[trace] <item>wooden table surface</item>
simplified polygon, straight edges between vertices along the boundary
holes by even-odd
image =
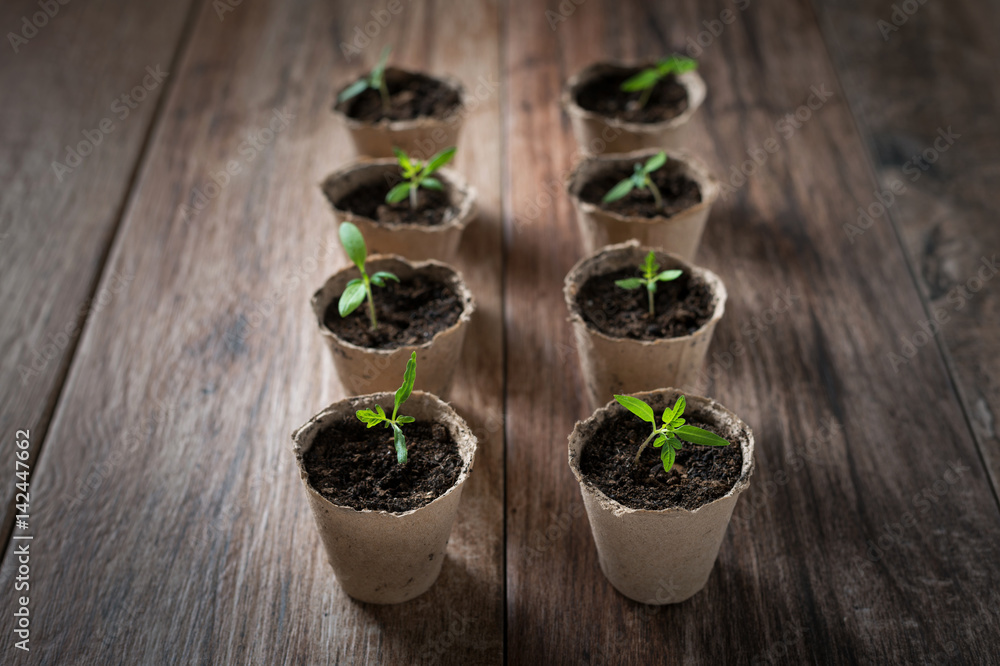
[[[1000,184],[999,6],[986,0],[923,2],[693,0],[659,3],[624,0],[321,3],[299,0],[56,3],[12,0],[0,6],[0,26],[8,36],[0,57],[0,347],[4,559],[0,571],[2,663],[467,664],[1000,663],[1000,435],[1000,280],[995,280],[1000,234],[993,216]],[[593,60],[650,57],[675,50],[697,55],[710,94],[690,126],[689,145],[731,189],[713,209],[697,262],[721,275],[730,293],[726,314],[716,330],[704,381],[685,389],[715,396],[751,424],[758,442],[756,475],[737,507],[712,576],[703,592],[675,607],[649,607],[626,600],[602,576],[577,486],[566,464],[566,435],[588,414],[560,285],[583,249],[562,179],[579,155],[557,99],[562,81]],[[463,237],[459,262],[479,304],[451,399],[480,437],[480,457],[464,495],[441,577],[428,594],[400,607],[354,603],[337,586],[313,526],[291,453],[289,432],[343,393],[310,315],[309,296],[345,260],[318,183],[354,155],[330,108],[337,87],[373,63],[386,43],[396,64],[459,76],[474,95],[455,164],[480,192],[480,216]],[[16,431],[30,431],[30,527],[15,525]],[[16,649],[14,610],[30,594],[30,653]],[[771,136],[781,147],[744,178],[737,173]],[[19,591],[24,544],[30,544],[29,591]],[[240,172],[219,177],[234,160]]]

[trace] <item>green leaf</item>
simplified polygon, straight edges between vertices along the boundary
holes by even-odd
[[[383,418],[375,413],[368,409],[365,409],[356,411],[356,417],[370,428],[375,426],[383,420]]]
[[[644,264],[639,267],[644,273],[647,278],[651,278],[654,277],[659,266],[655,259],[655,252],[651,250],[645,258]]]
[[[338,308],[341,317],[345,317],[357,309],[364,301],[366,296],[366,292],[363,284],[359,281],[347,286],[339,299]]]
[[[357,96],[369,88],[369,81],[366,79],[360,79],[349,86],[339,93],[338,98],[338,103],[341,103]]]
[[[640,399],[631,396],[623,395],[614,395],[615,400],[625,407],[631,412],[643,420],[655,425],[655,416],[651,407]]]
[[[390,279],[398,283],[399,279],[396,275],[389,272],[383,271],[378,271],[372,275],[370,279],[374,280],[376,277],[382,280]]]
[[[364,273],[364,264],[367,257],[367,252],[364,239],[360,231],[357,226],[350,222],[343,222],[339,228],[339,235],[341,243],[348,256],[355,265]]]
[[[643,284],[643,280],[640,278],[627,278],[629,279],[616,280],[615,285],[621,288],[630,290],[639,288]]]
[[[371,80],[375,83],[375,87],[379,87],[391,50],[391,46],[388,45],[383,48],[378,61],[371,71]]]
[[[393,420],[395,420],[399,407],[407,400],[411,393],[415,382],[416,368],[416,352],[412,352],[410,358],[407,362],[402,385],[395,393],[395,406],[393,412]]]
[[[673,418],[675,419],[683,415],[686,407],[686,399],[684,395],[680,395],[677,399],[674,406],[673,411],[674,411]]]
[[[432,173],[449,162],[454,156],[456,152],[456,147],[453,146],[442,151],[433,156],[425,166],[423,170],[424,175],[428,175]]]
[[[661,76],[665,76],[669,74],[682,74],[697,69],[697,61],[686,57],[674,55],[664,59],[658,63],[656,69]]]
[[[383,419],[386,417],[384,410],[381,406],[382,405],[376,405],[375,409],[378,415]]]
[[[667,437],[664,435],[660,435],[653,443],[654,448],[659,448],[667,441]]]
[[[731,444],[728,441],[721,437],[703,429],[694,426],[684,425],[674,431],[677,436],[685,440],[694,444],[709,446],[727,446]]]
[[[416,418],[409,416],[400,416],[396,418],[397,423],[403,424],[415,422]]]
[[[667,161],[666,152],[662,151],[648,159],[643,168],[643,173],[648,174],[653,173],[662,167]]]
[[[651,68],[644,70],[629,78],[621,84],[620,89],[626,92],[634,92],[644,90],[654,85],[662,77],[656,69]]]
[[[408,458],[404,435],[401,429],[396,424],[392,424],[392,428],[394,432],[394,444],[397,456],[397,462],[400,466],[406,464]]]
[[[407,154],[403,150],[398,147],[394,146],[393,151],[397,158],[399,165],[405,170],[414,168],[410,160]]]
[[[671,437],[666,441],[674,448],[678,451],[683,447],[683,443],[675,437]]]
[[[389,203],[398,203],[407,197],[411,188],[411,182],[403,182],[398,184],[389,191],[384,200]]]
[[[636,186],[631,177],[620,182],[605,194],[602,200],[605,203],[612,202],[623,198]]]
[[[666,446],[661,449],[661,459],[665,472],[669,472],[674,465],[676,453],[675,449],[671,446]]]
[[[658,281],[671,281],[678,278],[682,274],[682,270],[673,269],[669,270],[663,271],[654,278]]]
[[[437,178],[429,177],[425,177],[421,182],[421,186],[430,189],[439,191],[443,191],[443,186],[441,182]]]

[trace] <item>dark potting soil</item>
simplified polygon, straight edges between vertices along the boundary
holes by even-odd
[[[579,290],[576,297],[583,319],[591,326],[611,337],[645,340],[652,340],[690,335],[707,323],[714,312],[713,298],[708,284],[703,279],[686,272],[674,280],[667,282],[659,282],[654,297],[654,318],[649,316],[647,291],[645,287],[634,290],[627,290],[617,286],[614,281],[642,276],[637,264],[635,268],[625,268],[607,274],[590,277]]]
[[[337,109],[354,119],[364,122],[377,122],[384,119],[393,121],[400,120],[410,120],[420,117],[447,118],[461,103],[459,92],[450,86],[438,80],[421,74],[396,71],[386,76],[386,83],[390,100],[388,109],[383,108],[380,91],[370,88],[353,98],[337,104]]]
[[[392,430],[377,426],[369,429],[352,415],[319,432],[313,444],[303,457],[310,485],[331,502],[360,510],[364,509],[403,512],[424,506],[443,494],[453,486],[464,465],[457,445],[446,427],[433,422],[421,421],[403,425],[409,459],[405,465],[398,465],[394,447]],[[399,413],[406,415],[405,402]]]
[[[591,440],[586,443],[581,453],[580,468],[584,477],[608,496],[630,508],[657,510],[676,507],[692,510],[723,496],[729,491],[740,477],[743,462],[741,442],[730,440],[730,445],[724,447],[700,446],[688,443],[676,454],[675,465],[669,472],[664,472],[659,450],[650,444],[643,452],[638,464],[634,463],[636,452],[652,430],[651,425],[622,408],[621,413],[609,419],[598,428]],[[697,412],[690,411],[683,414],[688,423],[725,437],[724,432],[698,418]],[[663,399],[650,401],[658,419],[667,405]]]
[[[607,117],[635,123],[653,123],[665,121],[680,115],[687,109],[689,104],[686,90],[673,75],[667,76],[656,84],[645,105],[640,108],[638,104],[643,91],[631,92],[622,91],[620,87],[623,82],[639,72],[640,67],[612,73],[596,78],[581,87],[576,94],[576,102],[580,107]]]
[[[386,287],[373,286],[377,325],[376,330],[371,330],[367,301],[346,317],[340,317],[338,306],[339,297],[329,305],[324,315],[324,323],[333,332],[345,340],[362,347],[377,349],[392,349],[408,345],[420,345],[430,340],[438,333],[454,325],[460,318],[463,308],[463,304],[456,290],[448,284],[425,274],[419,273],[398,283],[386,279]]]
[[[397,174],[395,178],[374,180],[362,184],[335,201],[330,200],[336,208],[386,224],[410,224],[430,226],[440,225],[456,216],[459,210],[452,205],[449,194],[451,186],[444,182],[444,190],[432,190],[425,188],[419,188],[416,208],[411,207],[409,197],[395,204],[386,203],[385,198],[390,189],[402,179]]]
[[[602,201],[603,197],[616,185],[633,174],[634,170],[631,164],[600,174],[584,184],[579,195],[582,200],[596,205],[605,210],[627,216],[651,218],[655,216],[668,217],[694,206],[702,201],[700,189],[696,182],[681,173],[679,163],[668,161],[666,165],[652,174],[651,179],[660,191],[663,201],[663,207],[657,209],[653,195],[649,188],[643,189],[634,188],[629,194],[619,200],[608,203]]]

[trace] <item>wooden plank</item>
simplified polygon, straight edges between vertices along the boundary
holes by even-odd
[[[811,9],[805,2],[764,5],[723,1],[661,4],[591,0],[569,11],[553,0],[546,7],[564,22],[525,0],[511,0],[505,54],[509,81],[506,222],[510,243],[505,280],[508,373],[507,490],[508,635],[510,663],[914,663],[932,659],[989,660],[1000,624],[990,590],[1000,572],[992,553],[1000,533],[996,503],[940,356],[925,349],[923,362],[900,367],[898,376],[881,361],[901,336],[915,331],[924,312],[891,229],[873,225],[861,243],[850,245],[841,226],[871,194],[864,153]],[[758,436],[757,470],[749,494],[742,498],[705,591],[678,607],[647,608],[616,594],[601,574],[576,483],[567,468],[565,439],[575,420],[588,415],[561,295],[561,280],[581,251],[569,201],[557,190],[576,150],[556,102],[561,81],[594,59],[649,57],[680,48],[717,19],[716,36],[706,33],[700,67],[710,93],[692,128],[690,147],[726,178],[772,135],[781,148],[713,211],[698,261],[723,277],[731,295],[711,352],[719,354],[713,380],[697,385],[744,417]],[[833,92],[788,138],[779,122],[807,102],[814,86]],[[771,310],[777,293],[794,297],[786,313]],[[738,341],[747,350],[731,359],[723,355]]]
[[[33,0],[20,0],[0,5],[0,21],[5,37],[0,52],[0,86],[5,100],[0,113],[0,251],[0,298],[7,314],[0,322],[0,405],[0,431],[5,432],[0,448],[4,460],[13,460],[15,430],[30,430],[31,463],[46,435],[52,411],[80,333],[89,316],[98,316],[132,276],[120,275],[107,293],[95,289],[121,215],[130,181],[168,78],[190,3],[132,3],[110,0],[71,4],[45,3],[51,17]],[[6,540],[13,525],[14,474],[0,477],[0,532]],[[147,66],[169,74],[165,79],[149,77]],[[145,77],[148,85],[130,98]],[[66,156],[70,145],[77,155]]]
[[[490,2],[456,11],[446,3],[404,4],[357,60],[348,65],[338,45],[352,38],[380,6],[277,1],[240,4],[220,18],[211,3],[204,3],[148,160],[109,263],[109,272],[136,274],[129,287],[86,329],[37,472],[33,497],[39,512],[32,565],[33,660],[42,663],[411,663],[439,658],[458,663],[496,663],[502,658],[502,483],[500,259],[498,90],[485,93],[471,116],[457,165],[479,189],[482,213],[463,243],[461,265],[479,304],[452,401],[481,437],[482,451],[466,490],[441,579],[429,593],[402,607],[378,607],[354,603],[336,586],[309,513],[291,453],[290,431],[342,394],[310,313],[309,298],[328,274],[344,265],[328,208],[317,186],[325,175],[352,157],[347,139],[330,112],[336,85],[375,60],[384,42],[396,45],[394,59],[412,67],[453,72],[472,86],[497,79],[499,53],[497,8]],[[3,602],[13,608],[11,577],[17,561],[9,554],[3,566]],[[205,184],[233,159],[241,169],[217,190]],[[13,650],[11,632],[4,632],[4,655]],[[191,212],[200,189],[209,201]]]
[[[1000,411],[1000,353],[1000,289],[995,278],[1000,235],[993,210],[1000,177],[996,156],[1000,147],[993,119],[1000,113],[1000,99],[996,91],[996,64],[1000,58],[1000,45],[994,37],[1000,29],[1000,10],[995,3],[964,0],[952,3],[897,3],[899,9],[862,2],[816,3],[821,23],[877,177],[865,207],[879,202],[877,196],[889,202],[886,214],[872,218],[872,224],[892,224],[898,231],[930,316],[941,312],[936,345],[918,344],[926,338],[910,338],[902,363],[924,363],[932,346],[942,347],[965,411],[991,473],[994,488],[1000,488],[1000,436],[996,430]],[[949,128],[956,137],[945,142],[938,132]]]

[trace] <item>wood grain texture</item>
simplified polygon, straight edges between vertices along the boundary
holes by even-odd
[[[115,0],[53,5],[58,11],[49,18],[34,0],[17,1],[0,4],[0,25],[5,38],[0,48],[0,89],[3,93],[0,117],[0,292],[5,315],[0,322],[0,405],[0,431],[6,434],[0,443],[0,457],[13,460],[15,429],[30,429],[32,463],[44,437],[78,337],[88,318],[99,316],[130,276],[122,275],[106,293],[96,289],[151,122],[169,78],[155,83],[129,106],[119,99],[141,84],[148,65],[169,73],[190,3],[125,3]],[[13,520],[14,474],[0,475],[0,534],[9,535]],[[65,170],[68,145],[87,153]],[[91,139],[97,144],[89,154]]]
[[[337,586],[314,528],[291,452],[290,431],[343,395],[309,309],[309,297],[328,275],[345,264],[319,184],[327,173],[352,158],[347,138],[330,112],[336,86],[374,62],[383,43],[395,44],[394,60],[415,68],[452,72],[474,89],[480,79],[497,82],[499,14],[492,2],[456,10],[447,3],[407,3],[354,62],[348,64],[339,48],[385,4],[286,2],[241,3],[220,16],[212,3],[203,2],[188,47],[101,283],[117,272],[136,276],[84,332],[34,480],[35,533],[31,596],[35,631],[28,663],[466,663],[498,663],[502,657],[502,373],[499,89],[484,92],[469,118],[457,165],[479,190],[481,217],[466,232],[460,265],[479,303],[452,401],[480,437],[481,451],[465,493],[441,578],[429,593],[402,607],[379,607],[353,603]],[[8,553],[1,575],[4,608],[12,608],[14,558]],[[215,188],[208,182],[232,161],[239,170]],[[12,654],[12,633],[3,632],[2,654]]]
[[[873,224],[893,224],[898,230],[930,316],[941,313],[936,345],[914,345],[904,363],[922,363],[935,356],[929,347],[942,346],[969,421],[991,473],[994,489],[1000,488],[1000,436],[997,431],[1000,406],[1000,280],[996,280],[1000,246],[1000,229],[995,221],[996,193],[1000,187],[1000,140],[994,120],[1000,113],[997,73],[1000,46],[995,37],[1000,27],[1000,10],[994,2],[910,3],[894,14],[892,6],[852,1],[815,3],[830,49],[872,161],[880,193],[899,183],[904,189]],[[940,129],[959,135],[950,144],[940,139]],[[877,201],[873,192],[865,206]]]
[[[505,71],[509,79],[506,220],[509,249],[505,279],[508,378],[507,507],[508,650],[511,663],[848,663],[987,662],[995,651],[998,564],[992,555],[1000,530],[991,487],[940,355],[926,348],[921,363],[900,366],[898,376],[882,360],[924,317],[921,302],[892,229],[875,225],[853,246],[841,227],[872,194],[865,153],[811,8],[807,3],[686,2],[665,4],[589,0],[570,12],[521,0],[509,3]],[[708,84],[708,100],[692,126],[690,148],[726,178],[771,136],[781,147],[713,211],[697,262],[720,274],[731,294],[710,354],[712,378],[687,388],[714,396],[749,422],[758,440],[757,469],[749,493],[742,498],[705,591],[677,607],[649,608],[620,597],[601,575],[577,486],[566,465],[566,438],[574,421],[587,416],[560,284],[581,249],[570,204],[559,188],[576,150],[557,102],[559,84],[594,59],[650,57],[681,48],[727,10],[719,35],[706,34],[700,69]],[[813,86],[833,93],[790,132],[779,121],[809,101]],[[664,585],[669,585],[670,553],[664,552]]]

